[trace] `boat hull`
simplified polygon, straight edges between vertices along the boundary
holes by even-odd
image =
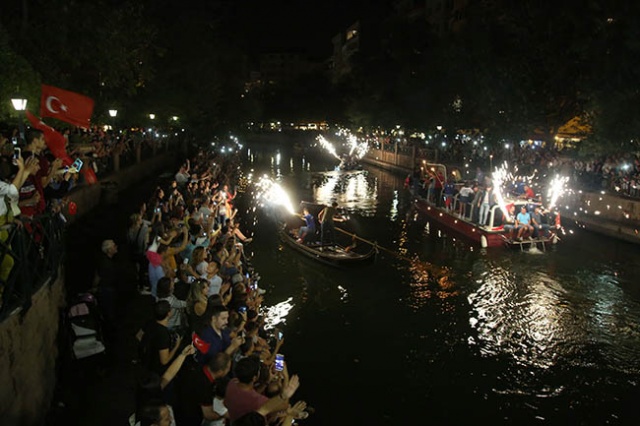
[[[447,229],[453,233],[483,247],[495,247],[504,246],[507,242],[503,231],[493,231],[482,227],[472,222],[460,218],[453,213],[444,209],[430,204],[426,201],[418,198],[415,202],[415,206],[418,211]]]
[[[324,264],[336,267],[347,267],[365,264],[374,260],[377,251],[376,247],[372,246],[370,251],[364,254],[359,253],[349,250],[344,247],[339,245],[331,246],[316,244],[306,244],[298,243],[295,237],[290,234],[287,227],[284,225],[280,231],[280,236],[284,243],[295,250],[309,258]]]

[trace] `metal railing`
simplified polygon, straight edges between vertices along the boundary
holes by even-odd
[[[17,309],[21,309],[23,316],[30,307],[32,296],[44,285],[52,284],[58,278],[58,272],[64,256],[64,228],[65,224],[58,215],[51,215],[47,214],[32,219],[20,218],[20,223],[11,223],[0,227],[0,288],[2,292],[0,302],[0,321],[6,319]]]

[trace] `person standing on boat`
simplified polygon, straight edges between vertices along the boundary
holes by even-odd
[[[477,206],[478,206],[479,210],[479,224],[486,227],[491,205],[495,204],[495,195],[492,186],[488,185],[480,194]]]
[[[513,239],[513,235],[515,228],[515,204],[510,204],[506,207],[507,213],[506,217],[503,212],[503,228],[508,239],[511,240]]]
[[[458,205],[458,213],[460,217],[466,217],[467,213],[467,206],[472,202],[474,194],[473,188],[466,182],[459,192]]]
[[[344,222],[345,219],[340,217],[336,217],[337,213],[338,215],[337,209],[338,203],[334,201],[331,205],[326,207],[319,213],[318,218],[320,222],[321,226],[321,242],[323,245],[328,241],[329,245],[335,245],[335,227],[334,222]]]
[[[444,203],[445,208],[450,211],[453,210],[453,204],[454,198],[456,191],[455,182],[451,179],[447,179],[446,183],[445,183],[443,191]]]

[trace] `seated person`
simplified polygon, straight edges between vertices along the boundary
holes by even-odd
[[[526,233],[530,236],[533,231],[533,227],[531,225],[531,215],[527,210],[526,206],[522,205],[520,213],[516,216],[515,227],[517,231],[517,239],[521,241],[525,233]]]
[[[531,215],[531,223],[533,227],[533,238],[542,238],[546,236],[550,227],[547,222],[546,212],[542,210],[540,206],[535,206],[534,211]]]
[[[315,235],[315,221],[314,217],[310,213],[306,206],[303,210],[303,215],[298,215],[305,221],[305,225],[299,228],[297,243],[303,243],[308,235]]]
[[[524,185],[524,189],[522,194],[519,195],[519,198],[526,199],[530,200],[535,198],[535,194],[533,190],[530,186],[526,185]]]

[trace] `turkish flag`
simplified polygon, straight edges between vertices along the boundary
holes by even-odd
[[[28,109],[25,113],[27,118],[33,127],[39,130],[43,131],[47,146],[54,156],[63,160],[63,165],[70,166],[73,162],[66,152],[65,143],[66,141],[64,136],[51,127],[46,124],[31,113]]]
[[[40,113],[41,117],[53,117],[79,127],[85,128],[89,128],[90,124],[90,120],[94,107],[94,103],[93,99],[77,93],[46,85],[42,85]]]
[[[33,127],[42,131],[43,131],[46,143],[48,148],[55,157],[62,159],[64,166],[71,166],[73,163],[73,159],[67,154],[65,145],[66,141],[64,136],[51,127],[46,124],[40,119],[27,110],[25,114],[27,118]],[[97,177],[93,169],[88,165],[82,168],[80,172],[83,174],[85,181],[89,184],[93,184],[97,182]]]

